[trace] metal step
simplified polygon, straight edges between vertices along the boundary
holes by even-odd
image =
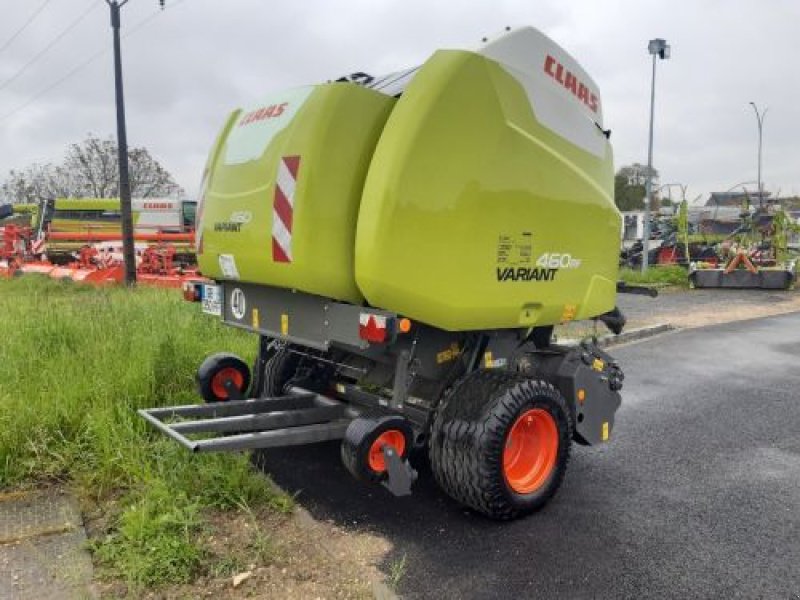
[[[193,452],[231,451],[307,444],[343,438],[349,424],[358,414],[358,410],[343,402],[299,388],[292,388],[289,395],[277,397],[228,401],[216,403],[145,409],[138,410],[138,414],[157,429],[180,443]]]

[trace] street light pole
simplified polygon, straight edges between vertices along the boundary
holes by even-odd
[[[685,198],[685,191],[689,186],[681,183],[666,183],[659,186],[655,192],[656,193],[660,192],[661,189],[667,188],[671,198],[671,187],[680,187]]]
[[[119,188],[122,228],[123,253],[125,272],[124,282],[128,286],[134,286],[136,282],[136,274],[135,253],[133,237],[133,228],[126,129],[122,74],[120,35],[120,10],[129,0],[106,0],[110,10],[113,33],[115,81],[118,154]]]
[[[642,271],[644,272],[648,269],[649,255],[649,247],[651,227],[651,218],[650,214],[651,210],[652,180],[654,108],[655,91],[656,69],[656,58],[669,59],[671,49],[665,40],[658,38],[649,41],[648,50],[652,57],[651,101],[650,106],[649,138],[648,149],[648,164],[646,184],[644,230],[643,237]]]
[[[755,112],[758,124],[758,174],[757,178],[758,182],[759,200],[759,207],[763,207],[762,167],[762,145],[763,123],[766,114],[769,108],[766,108],[760,113],[755,103],[751,101],[750,104],[753,108]]]

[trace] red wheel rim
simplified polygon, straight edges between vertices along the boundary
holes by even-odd
[[[387,430],[379,435],[370,447],[368,454],[368,462],[370,469],[381,474],[387,470],[382,449],[384,445],[392,446],[399,456],[403,455],[406,445],[405,435],[400,430]]]
[[[555,467],[559,443],[558,428],[552,415],[546,410],[538,408],[526,411],[515,422],[509,432],[503,454],[503,471],[508,484],[515,493],[528,494],[537,490],[545,484]]]
[[[233,367],[226,367],[217,372],[213,377],[211,383],[211,388],[214,395],[219,398],[224,400],[229,398],[228,391],[225,386],[226,380],[231,380],[237,389],[241,390],[244,383],[244,375],[237,369]]]

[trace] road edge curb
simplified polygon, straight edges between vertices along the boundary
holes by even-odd
[[[609,347],[653,337],[660,334],[676,330],[678,328],[672,324],[668,322],[638,328],[623,332],[618,335],[611,334],[603,336],[598,339],[598,345],[602,347]]]

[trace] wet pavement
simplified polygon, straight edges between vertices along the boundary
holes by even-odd
[[[387,574],[404,565],[398,591],[406,599],[605,598],[760,598],[800,600],[800,370],[800,313],[679,331],[612,349],[628,376],[611,443],[598,447],[575,447],[564,485],[549,506],[529,518],[509,523],[494,523],[458,505],[437,488],[422,459],[417,464],[421,474],[411,497],[395,498],[381,488],[358,484],[344,471],[336,443],[261,452],[267,471],[318,519],[384,536],[394,546],[383,567]]]

